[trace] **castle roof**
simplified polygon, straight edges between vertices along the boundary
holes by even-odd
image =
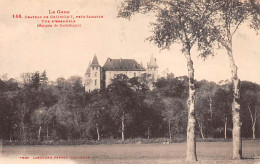
[[[93,67],[100,67],[99,63],[98,62],[97,56],[95,54],[92,61],[92,62],[90,66]]]
[[[90,72],[90,67],[91,63],[90,61],[87,69],[86,74],[89,74]]]
[[[156,58],[155,58],[152,56],[150,60],[150,63],[146,66],[149,68],[158,68],[157,61],[156,63]]]
[[[110,71],[145,71],[145,70],[136,60],[132,59],[112,59],[108,58],[103,67],[105,70]]]

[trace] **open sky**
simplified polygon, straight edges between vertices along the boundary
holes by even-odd
[[[173,45],[169,50],[164,50],[160,51],[155,45],[145,40],[151,34],[149,24],[154,18],[148,15],[135,15],[130,21],[122,18],[117,18],[117,13],[121,0],[15,0],[0,0],[0,75],[7,73],[8,77],[19,78],[21,73],[26,72],[33,72],[46,70],[50,80],[54,80],[59,77],[63,77],[68,78],[69,76],[76,75],[83,77],[89,62],[93,57],[96,54],[101,65],[103,65],[108,57],[113,58],[129,58],[134,59],[146,65],[152,55],[157,58],[160,73],[166,70],[173,73],[177,76],[187,75],[186,62],[178,44]],[[233,46],[234,50],[235,60],[239,69],[238,74],[241,79],[255,82],[260,84],[260,35],[249,29],[245,23],[238,31],[234,38],[234,42]],[[197,57],[196,51],[191,52],[194,60],[195,78],[199,80],[204,79],[217,82],[221,80],[225,80],[231,77],[229,64],[227,55],[225,50],[218,50],[213,58],[211,57],[204,61]],[[41,21],[36,19],[29,20],[23,19],[13,19],[12,14],[33,15],[49,15],[48,10],[65,10],[74,15],[103,15],[104,19],[86,19],[76,20],[81,24],[81,28],[36,28]]]

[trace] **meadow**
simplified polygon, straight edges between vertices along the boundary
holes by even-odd
[[[3,146],[1,159],[0,163],[91,163],[89,164],[98,163],[104,163],[108,164],[115,163],[133,164],[150,163],[185,163],[186,151],[186,143],[171,143],[169,144],[158,143],[154,144],[123,144],[79,145],[35,145],[33,146],[29,145]],[[228,164],[260,163],[260,140],[243,140],[243,160],[232,160],[232,142],[197,142],[197,149],[198,163],[219,163],[223,164],[230,163]]]

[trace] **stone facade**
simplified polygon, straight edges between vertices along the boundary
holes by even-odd
[[[85,91],[90,92],[96,89],[101,89],[107,87],[110,83],[111,85],[111,81],[116,75],[120,74],[124,74],[129,78],[137,77],[141,77],[144,74],[148,74],[150,82],[154,82],[157,80],[158,76],[158,66],[155,58],[151,57],[150,61],[147,65],[147,69],[144,68],[142,64],[139,64],[136,60],[132,59],[114,59],[108,58],[103,67],[100,66],[98,62],[97,56],[95,55],[93,59],[89,64],[89,65],[85,74]],[[148,84],[149,88],[152,88],[151,84]]]

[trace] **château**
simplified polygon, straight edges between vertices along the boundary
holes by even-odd
[[[140,65],[136,60],[132,59],[114,59],[108,58],[102,68],[99,63],[96,55],[94,55],[92,62],[89,63],[87,70],[85,74],[85,91],[90,92],[96,89],[100,90],[106,87],[110,84],[111,84],[111,80],[117,75],[122,74],[126,75],[128,78],[139,77],[139,78],[143,75],[147,74],[149,78],[148,86],[151,90],[152,88],[152,83],[156,81],[158,77],[158,66],[155,58],[152,56],[149,63],[147,63],[147,68],[144,68],[144,67],[141,62]]]

